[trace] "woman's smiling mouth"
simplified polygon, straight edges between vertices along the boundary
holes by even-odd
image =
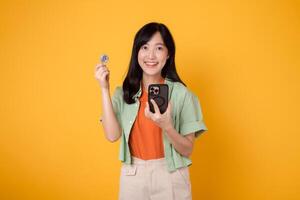
[[[151,67],[153,67],[157,65],[159,63],[157,62],[144,62],[146,66]]]

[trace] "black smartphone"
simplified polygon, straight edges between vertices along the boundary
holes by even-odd
[[[148,102],[150,107],[150,111],[153,113],[155,113],[154,107],[150,100],[151,99],[153,99],[155,101],[159,108],[161,114],[163,114],[166,110],[168,106],[168,97],[169,89],[167,84],[150,84],[148,88]]]

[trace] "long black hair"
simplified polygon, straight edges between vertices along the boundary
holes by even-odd
[[[126,77],[123,82],[123,100],[128,104],[136,103],[133,97],[138,91],[140,87],[140,82],[142,79],[143,71],[138,62],[138,53],[141,47],[142,46],[147,43],[156,32],[160,33],[165,44],[168,50],[169,57],[166,62],[161,72],[161,76],[164,78],[167,78],[174,82],[180,82],[186,86],[180,78],[176,71],[175,60],[175,44],[172,36],[169,30],[165,25],[161,23],[152,22],[143,26],[136,34],[134,40],[131,57],[128,70]]]

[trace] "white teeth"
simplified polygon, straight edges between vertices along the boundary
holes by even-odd
[[[155,62],[145,62],[145,64],[150,65],[155,65],[159,63]]]

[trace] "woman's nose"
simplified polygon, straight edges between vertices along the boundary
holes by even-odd
[[[148,55],[150,59],[151,58],[155,58],[155,51],[154,50],[150,50]]]

